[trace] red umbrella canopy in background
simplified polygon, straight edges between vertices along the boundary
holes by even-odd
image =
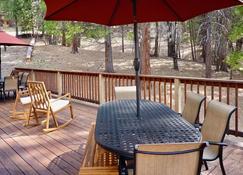
[[[129,24],[134,23],[133,4],[133,0],[57,0],[45,0],[47,7],[46,20],[67,20],[88,22],[106,25],[110,26],[117,25]],[[243,4],[238,0],[136,0],[136,16],[135,18],[138,23],[146,22],[165,21],[184,21],[191,18],[207,12],[236,5]]]
[[[166,21],[184,21],[191,18],[207,12],[241,4],[243,3],[239,0],[45,0],[47,8],[45,19],[48,20],[57,20],[80,21],[101,24],[109,26],[129,24],[134,23],[134,34],[135,52],[134,67],[136,74],[136,85],[137,107],[137,117],[140,118],[140,81],[139,76],[140,64],[139,51],[138,40],[137,23],[147,22]]]
[[[18,46],[28,46],[30,45],[21,40],[15,37],[10,35],[3,31],[0,31],[0,45],[13,46],[13,45]]]
[[[0,47],[1,45],[8,46],[28,46],[30,45],[21,40],[15,37],[10,35],[5,32],[0,30]],[[2,77],[1,60],[1,46],[0,49],[0,78],[2,78],[1,75]]]

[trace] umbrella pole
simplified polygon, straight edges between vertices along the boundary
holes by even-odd
[[[140,64],[139,54],[138,39],[137,27],[137,23],[134,23],[134,36],[135,48],[135,52],[134,67],[136,74],[136,94],[137,110],[137,117],[140,118],[140,80],[139,76]]]
[[[1,45],[0,47],[0,80],[2,77],[2,73],[1,60]]]
[[[139,52],[138,39],[138,27],[136,19],[136,0],[133,0],[133,8],[134,24],[134,36],[135,52],[134,67],[136,74],[136,95],[137,111],[137,118],[140,118],[140,80],[139,76],[140,64]]]

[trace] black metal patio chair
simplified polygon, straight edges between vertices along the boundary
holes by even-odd
[[[160,174],[167,175],[200,175],[201,170],[202,160],[203,151],[207,143],[178,143],[176,144],[149,144],[137,145],[135,149],[135,162],[134,175],[162,175]]]
[[[220,168],[221,166],[222,174],[225,175],[225,171],[223,163],[223,147],[228,145],[224,143],[223,143],[225,136],[226,133],[229,127],[229,122],[232,115],[236,110],[236,107],[228,105],[218,101],[214,100],[213,100],[209,102],[206,112],[205,120],[204,121],[201,130],[202,136],[202,140],[204,141],[208,141],[210,145],[206,148],[205,149],[203,155],[203,161],[207,171],[208,169],[207,161],[213,161],[219,158]]]

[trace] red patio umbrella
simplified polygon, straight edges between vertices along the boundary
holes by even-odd
[[[129,24],[134,23],[134,31],[135,53],[134,66],[136,73],[137,101],[137,116],[140,117],[140,106],[139,102],[140,96],[140,90],[139,73],[140,61],[138,51],[138,44],[137,23],[147,22],[164,21],[184,21],[191,18],[196,16],[210,11],[228,7],[242,4],[242,2],[238,0],[104,0],[106,1],[98,0],[45,0],[47,6],[47,10],[45,18],[47,20],[66,20],[77,21],[90,22],[109,26],[118,25]]]
[[[0,47],[1,45],[8,46],[28,46],[30,45],[21,40],[15,37],[10,35],[5,32],[0,30]],[[1,65],[1,46],[0,48],[0,79],[1,77],[2,72]]]

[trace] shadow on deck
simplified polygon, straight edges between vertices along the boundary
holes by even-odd
[[[71,124],[64,128],[47,134],[42,132],[42,126],[28,127],[23,126],[24,121],[10,119],[9,117],[13,101],[7,101],[4,103],[0,101],[0,175],[17,174],[32,174],[47,175],[51,174],[62,175],[68,175],[66,174],[74,175],[78,173],[80,167],[88,132],[92,122],[95,122],[96,117],[97,107],[93,107],[75,103],[73,104],[75,117]],[[235,138],[227,136],[227,142],[231,144],[225,149],[224,162],[227,174],[234,175],[240,175],[243,171],[243,143],[240,148],[240,142],[234,142]],[[203,174],[209,174],[211,175],[222,174],[218,165],[218,160],[213,163],[209,162],[210,170],[208,171],[203,171]],[[60,119],[68,113],[64,112],[60,114]],[[238,146],[234,145],[237,143]]]

